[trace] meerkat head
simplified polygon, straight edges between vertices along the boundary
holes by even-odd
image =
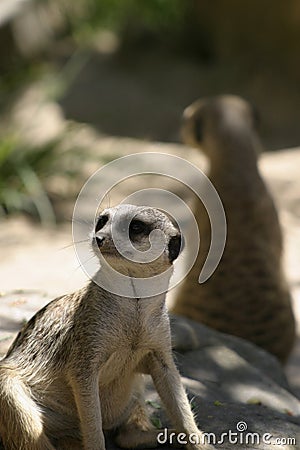
[[[257,112],[251,104],[239,97],[238,96],[219,96],[201,100],[197,100],[185,109],[183,115],[182,136],[183,142],[187,145],[200,148],[210,157],[219,156],[221,147],[223,154],[227,149],[229,153],[235,148],[241,148],[240,143],[244,146],[255,138],[259,120]]]
[[[99,258],[101,265],[106,263],[115,270],[124,275],[137,278],[145,278],[160,274],[164,272],[171,267],[174,260],[178,257],[181,247],[181,235],[179,230],[167,216],[160,210],[145,206],[138,206],[122,204],[116,207],[105,209],[98,217],[95,223],[92,241],[93,250]]]

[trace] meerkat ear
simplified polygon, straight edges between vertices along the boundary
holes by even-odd
[[[173,236],[171,237],[168,245],[169,259],[171,263],[177,258],[180,252],[182,245],[183,240],[180,234],[179,235]]]

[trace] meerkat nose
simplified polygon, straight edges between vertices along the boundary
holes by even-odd
[[[96,241],[99,248],[102,247],[103,244],[105,240],[105,237],[103,236],[96,236]]]

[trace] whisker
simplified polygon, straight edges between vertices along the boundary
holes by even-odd
[[[111,201],[110,192],[106,193],[99,206],[97,211],[97,215],[101,215],[102,212],[106,209],[110,208],[111,206]]]
[[[108,206],[106,207],[110,208],[111,206],[111,198],[110,193],[109,191],[106,195],[108,202]]]
[[[79,264],[79,266],[74,269],[74,272],[78,272],[76,271],[80,268],[82,269],[86,263],[87,263],[93,259],[94,258],[96,258],[96,256],[94,253],[93,255],[88,258],[88,259],[83,262]]]
[[[102,214],[102,212],[107,208],[102,206],[103,205],[100,205],[97,210],[96,217],[97,217]]]
[[[71,218],[73,219],[68,219],[68,222],[81,224],[82,225],[86,225],[91,226],[91,222],[86,219],[77,219]]]
[[[63,250],[71,247],[74,245],[82,243],[89,242],[89,239],[83,239],[85,240],[81,240],[79,241],[73,242],[67,245],[60,248],[59,250]]]

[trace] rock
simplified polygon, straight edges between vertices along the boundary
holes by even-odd
[[[241,339],[220,333],[187,319],[173,316],[171,320],[173,339],[174,355],[196,414],[200,428],[206,433],[210,433],[211,443],[216,443],[216,448],[242,450],[246,448],[268,449],[276,443],[276,448],[291,450],[300,448],[300,402],[290,391],[288,384],[280,365],[274,357],[263,350]],[[154,416],[159,418],[164,427],[166,421],[162,409],[156,409],[160,401],[150,381],[147,388],[147,397],[150,401],[151,412]],[[281,445],[277,444],[276,439],[280,439]]]
[[[275,357],[269,354],[261,348],[256,346],[245,340],[237,337],[218,332],[206,326],[182,317],[172,315],[171,320],[173,347],[176,355],[178,352],[186,357],[193,352],[202,352],[201,359],[205,361],[205,365],[217,360],[218,364],[212,370],[216,375],[221,367],[225,370],[228,366],[233,367],[236,361],[235,371],[242,361],[237,362],[238,357],[243,360],[260,372],[266,373],[274,382],[288,389],[288,383],[279,363]]]
[[[219,449],[243,450],[248,448],[266,450],[272,448],[289,450],[300,449],[300,402],[291,392],[280,365],[272,355],[244,340],[217,332],[188,319],[172,316],[171,321],[173,339],[174,355],[179,368],[200,428],[207,434],[207,439]],[[156,423],[166,426],[167,421],[158,396],[149,379],[146,396],[149,410]],[[117,450],[112,441],[108,438],[108,450]],[[163,448],[171,450],[170,445]]]

